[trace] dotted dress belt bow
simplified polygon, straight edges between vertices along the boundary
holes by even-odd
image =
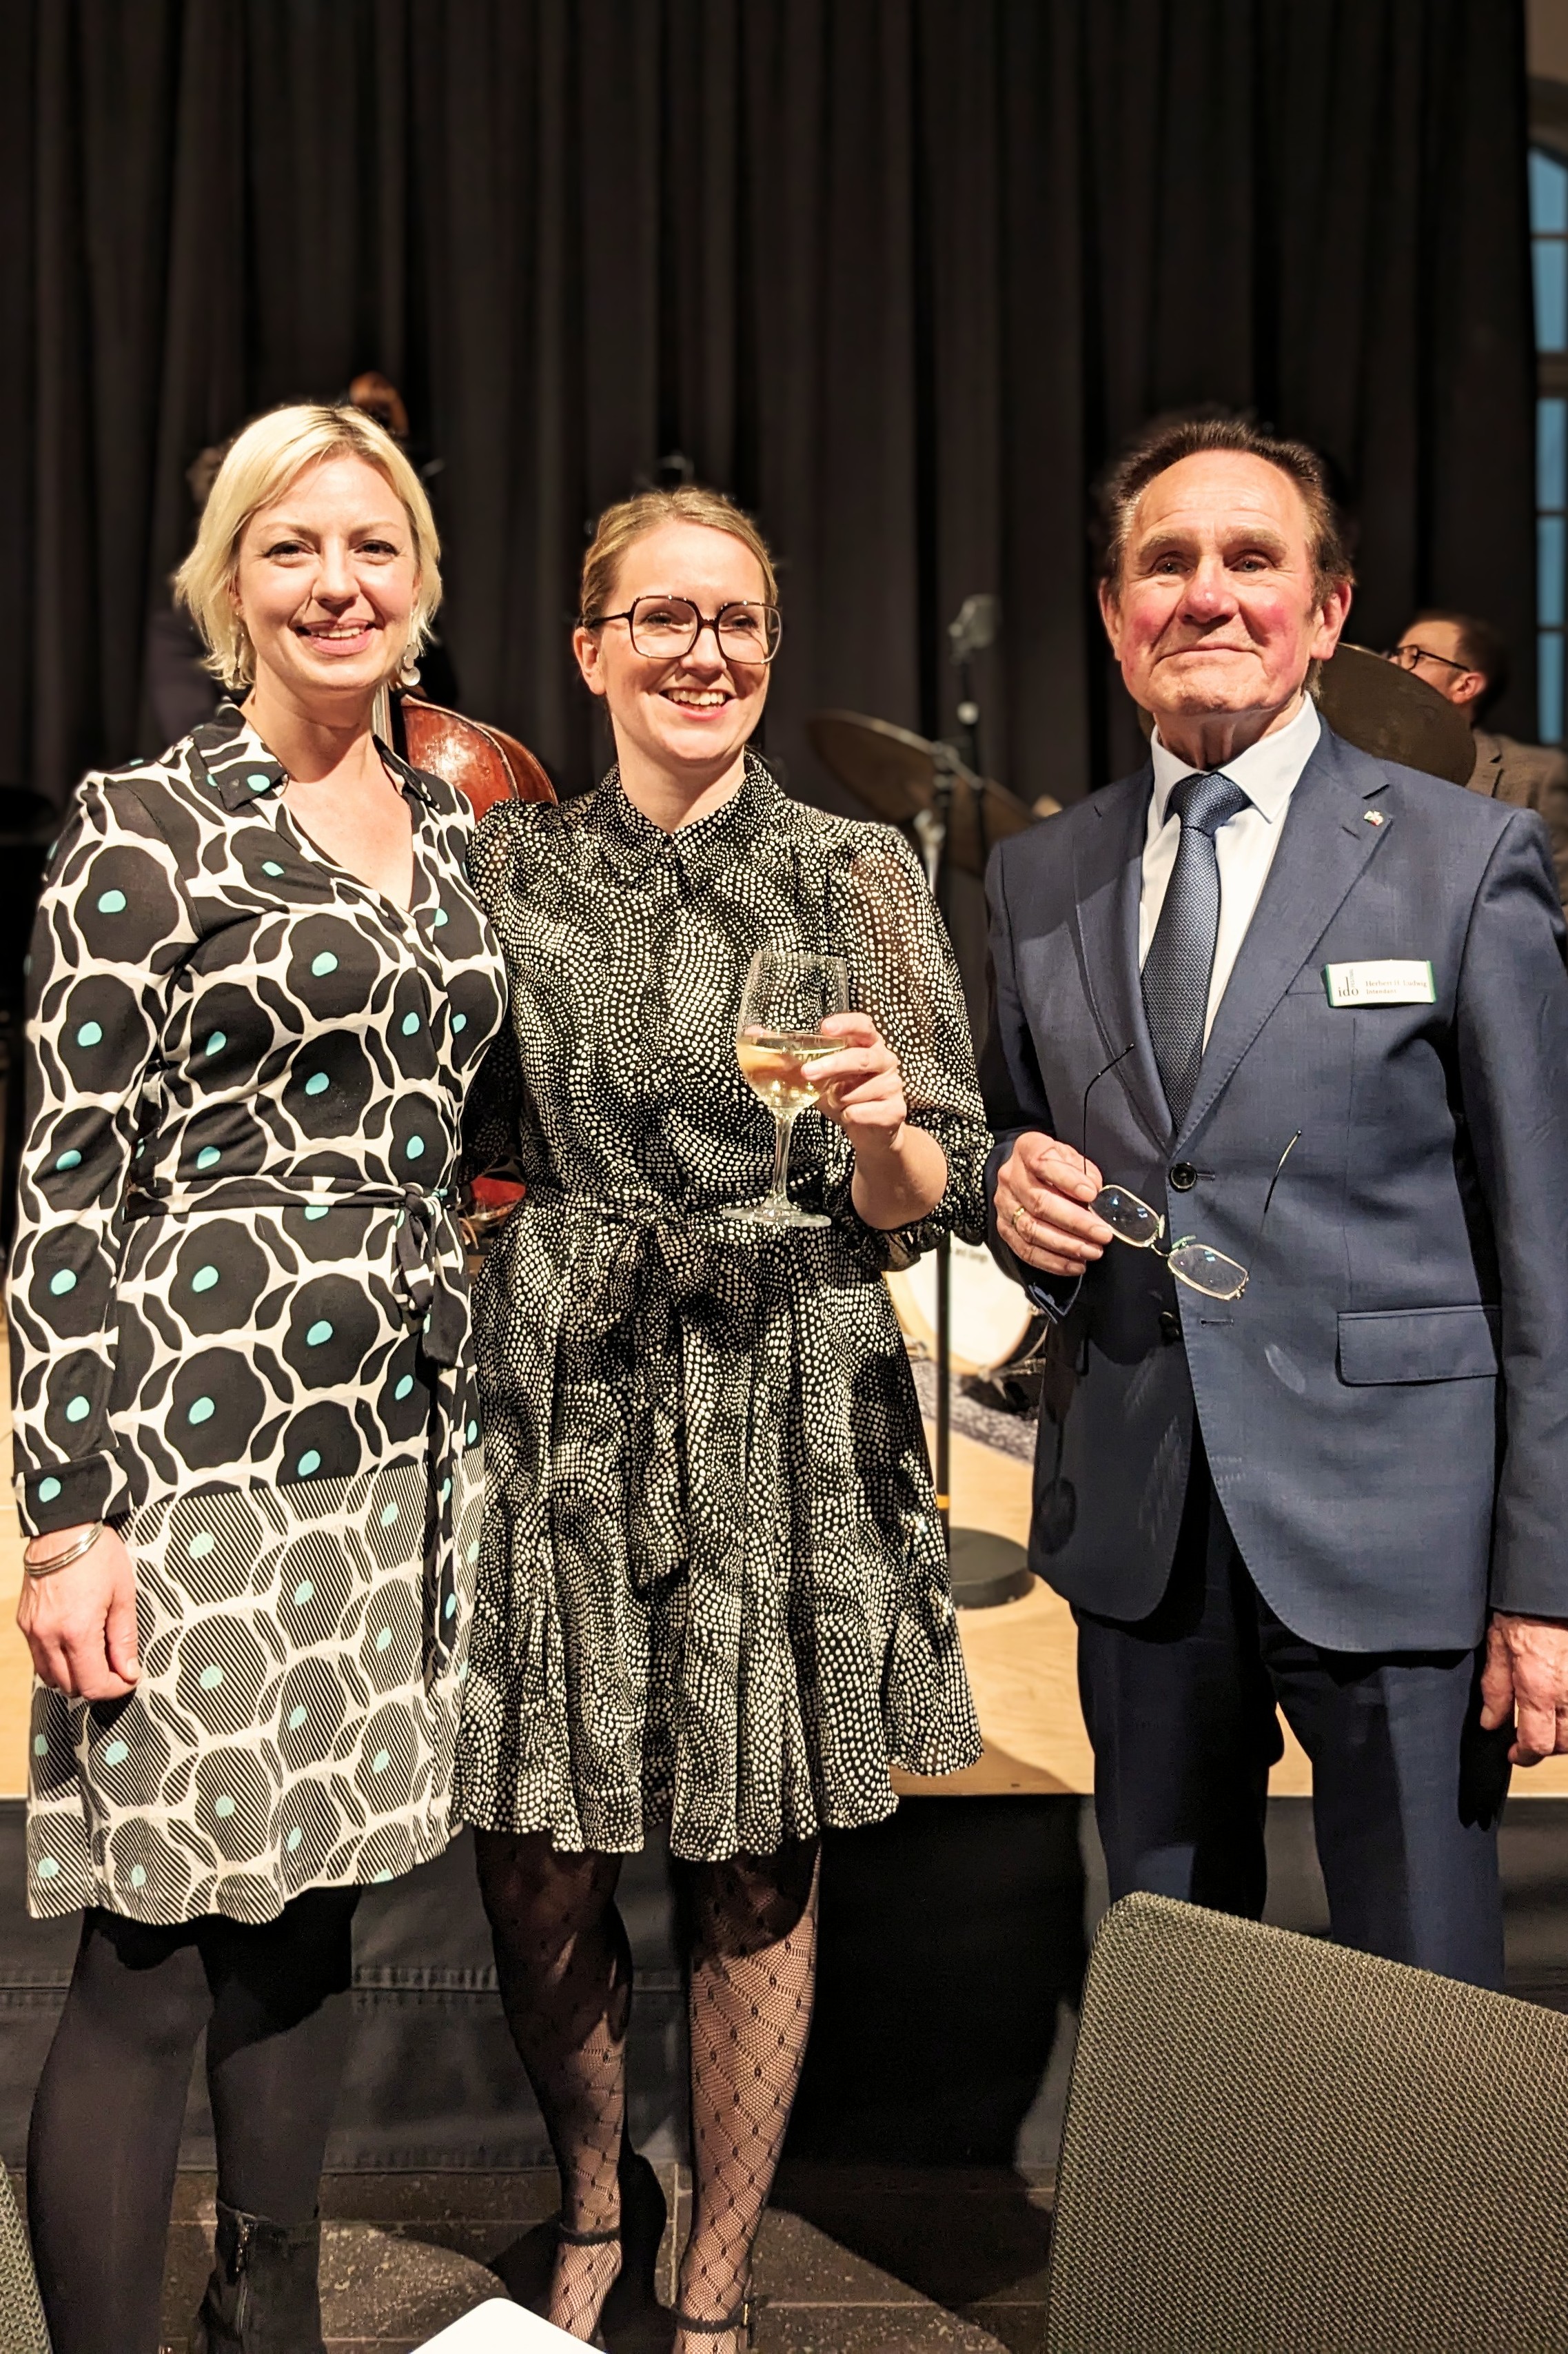
[[[735,1397],[708,1394],[716,1357],[710,1344],[721,1326],[734,1337],[757,1331],[759,1304],[756,1254],[744,1246],[751,1230],[726,1221],[721,1209],[676,1210],[612,1203],[531,1185],[521,1216],[598,1231],[575,1236],[567,1246],[572,1275],[562,1301],[571,1301],[556,1345],[572,1355],[586,1348],[602,1377],[610,1362],[631,1409],[630,1454],[640,1472],[636,1512],[625,1531],[627,1576],[634,1591],[645,1596],[687,1572],[692,1556],[692,1451],[703,1458],[705,1490],[719,1477],[731,1496],[748,1499],[759,1372],[747,1375]],[[750,1364],[750,1340],[741,1352]]]

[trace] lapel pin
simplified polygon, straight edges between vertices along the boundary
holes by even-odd
[[[1363,821],[1373,827],[1381,827],[1385,822],[1383,814],[1379,811],[1370,810],[1363,812]]]

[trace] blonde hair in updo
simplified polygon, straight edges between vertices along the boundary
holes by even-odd
[[[429,503],[419,478],[398,444],[367,414],[351,407],[301,404],[280,408],[255,419],[238,436],[224,457],[203,510],[194,546],[174,577],[175,599],[188,611],[208,651],[205,666],[228,688],[249,686],[255,679],[255,652],[232,597],[241,538],[253,516],[278,498],[302,471],[324,459],[350,454],[369,463],[384,477],[408,515],[418,584],[408,642],[397,659],[417,655],[426,641],[441,595],[439,539]]]
[[[611,606],[620,564],[633,544],[668,523],[678,522],[700,525],[724,533],[742,542],[758,560],[763,578],[766,602],[778,603],[778,586],[769,549],[755,521],[722,493],[694,484],[644,492],[608,507],[600,515],[582,566],[579,610],[581,628],[598,629]]]

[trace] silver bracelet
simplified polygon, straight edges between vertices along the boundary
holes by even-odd
[[[80,1559],[95,1545],[107,1524],[101,1520],[93,1523],[87,1533],[59,1553],[36,1564],[24,1555],[23,1566],[26,1577],[37,1579],[47,1577]]]

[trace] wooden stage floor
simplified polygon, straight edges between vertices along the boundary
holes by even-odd
[[[961,1638],[985,1740],[985,1756],[966,1773],[933,1782],[900,1775],[898,1787],[913,1794],[1087,1793],[1092,1787],[1092,1757],[1075,1692],[1075,1636],[1067,1605],[1038,1582],[1029,1595],[1013,1603],[960,1614]],[[22,1538],[11,1484],[8,1364],[0,1365],[0,1797],[25,1794],[30,1674],[26,1650],[13,1621],[21,1579]],[[1029,1465],[954,1431],[950,1444],[954,1524],[995,1532],[1022,1543],[1027,1539],[1031,1479]],[[1514,1797],[1568,1797],[1568,1757],[1560,1757],[1512,1780]],[[1285,1755],[1270,1780],[1273,1796],[1304,1796],[1310,1791],[1310,1767],[1287,1729]]]

